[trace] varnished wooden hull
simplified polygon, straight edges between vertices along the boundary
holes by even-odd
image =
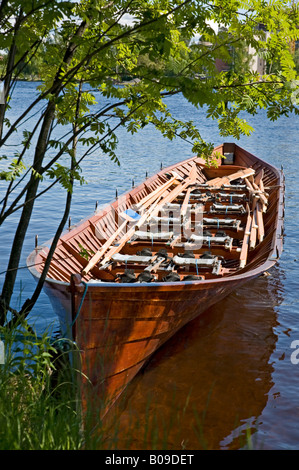
[[[275,264],[282,250],[284,196],[282,174],[274,168],[236,146],[236,153],[244,166],[257,165],[266,169],[269,174],[269,184],[274,188],[270,191],[268,212],[265,222],[266,233],[263,240],[250,255],[246,267],[226,276],[198,281],[180,282],[152,282],[148,284],[129,284],[110,282],[83,281],[78,275],[72,276],[72,283],[48,277],[45,283],[45,289],[61,321],[63,333],[69,335],[76,343],[79,349],[82,375],[82,393],[83,409],[87,409],[90,402],[95,407],[101,406],[100,416],[103,416],[154,352],[184,325],[199,315],[212,305],[222,299],[242,284],[266,271]],[[28,257],[28,266],[35,277],[40,276],[37,268],[41,249],[37,249]],[[80,231],[80,226],[65,236],[66,243]],[[138,188],[134,188],[133,193],[138,193]]]

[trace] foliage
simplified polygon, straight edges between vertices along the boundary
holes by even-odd
[[[299,50],[298,48],[295,52],[294,57],[295,66],[297,74],[299,74]]]

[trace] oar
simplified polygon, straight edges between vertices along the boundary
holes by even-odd
[[[259,173],[255,176],[254,181],[258,186],[260,182],[263,178],[264,174],[264,170],[263,169],[259,171]]]
[[[268,203],[267,197],[265,195],[263,191],[261,191],[260,187],[255,184],[254,182],[250,182],[247,178],[245,178],[245,182],[247,186],[248,191],[250,192],[253,198],[255,198],[260,199],[263,204],[263,207],[266,207]],[[255,204],[254,202],[254,206],[255,208]]]
[[[125,220],[122,224],[112,235],[104,244],[98,252],[93,256],[85,267],[81,272],[82,276],[85,276],[98,262],[104,254],[114,241],[126,227],[129,221],[130,220]]]
[[[265,194],[265,190],[264,186],[263,181],[261,178],[259,182],[259,187],[263,194],[264,192]],[[263,203],[262,211],[265,212],[267,211],[267,206],[264,204]]]
[[[257,235],[257,227],[258,229],[257,220],[257,211],[256,208],[253,212],[252,217],[251,229],[250,238],[250,249],[254,249],[256,245]]]
[[[263,216],[262,209],[260,203],[257,203],[257,216],[258,234],[259,242],[263,241],[264,235],[265,234],[264,227]]]
[[[253,182],[252,184],[254,189],[258,193],[259,197],[263,204],[263,205],[267,205],[268,204],[268,200],[265,194],[256,183]]]
[[[136,204],[134,206],[137,210],[143,207],[146,207],[151,204],[154,200],[160,196],[162,192],[169,188],[172,184],[180,181],[178,181],[181,177],[173,172],[171,173],[175,174],[172,178],[152,192],[143,198]]]
[[[250,232],[252,220],[249,208],[247,208],[248,215],[244,235],[243,242],[240,255],[240,268],[244,268],[247,262],[248,248],[250,236]]]
[[[189,187],[186,192],[181,208],[181,216],[182,220],[183,220],[186,214],[190,197],[190,196],[192,189],[193,188]]]
[[[248,190],[251,190],[249,191],[254,192],[254,188],[253,188],[252,184],[247,177],[245,178],[244,179]]]

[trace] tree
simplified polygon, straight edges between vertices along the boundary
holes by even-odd
[[[180,93],[196,107],[206,106],[208,118],[218,120],[221,134],[238,138],[252,129],[239,115],[244,110],[252,114],[256,113],[258,108],[266,108],[270,119],[277,119],[280,115],[298,111],[291,99],[293,90],[290,85],[296,78],[293,61],[288,45],[289,40],[298,38],[298,7],[283,0],[244,2],[232,0],[82,0],[75,2],[65,0],[3,0],[0,7],[1,49],[6,51],[1,79],[4,85],[4,101],[0,106],[0,158],[6,160],[8,166],[1,173],[1,178],[6,181],[6,191],[1,199],[0,224],[4,223],[11,214],[18,211],[19,221],[13,242],[1,295],[0,324],[4,324],[12,295],[24,239],[30,220],[35,200],[45,194],[47,189],[39,190],[41,180],[49,182],[48,188],[60,183],[67,192],[65,212],[53,242],[53,250],[67,217],[71,201],[73,180],[82,180],[80,164],[94,148],[99,148],[117,163],[117,144],[116,129],[123,125],[131,134],[152,123],[166,137],[172,139],[178,136],[193,142],[192,150],[208,158],[214,144],[204,142],[198,129],[190,121],[182,122],[171,115],[163,99],[168,95]],[[263,76],[237,69],[228,73],[215,73],[215,59],[225,59],[232,47],[236,48],[244,42],[252,45],[258,53],[279,56],[281,67],[277,72]],[[25,111],[12,123],[8,117],[9,105],[15,83],[23,69],[33,63],[40,63],[41,55],[43,65],[40,70],[42,84],[39,88],[39,94]],[[19,137],[20,147],[13,157],[5,153],[11,137],[42,105],[35,127],[25,129]],[[103,96],[110,100],[103,108],[95,112],[93,90],[100,90]],[[23,306],[22,313],[31,309],[42,287],[42,281],[34,295]],[[211,20],[224,26],[227,32],[219,38],[210,24]],[[262,32],[255,27],[262,23],[271,33],[269,41],[263,41]],[[197,49],[190,47],[191,39],[198,34],[203,42]],[[86,151],[78,156],[76,152],[77,141],[86,146]],[[124,77],[138,78],[138,81],[118,86]],[[56,128],[64,128],[63,137],[57,137]],[[64,156],[69,156],[69,167],[62,163]],[[30,164],[24,163],[32,156]],[[42,278],[46,277],[46,266]]]

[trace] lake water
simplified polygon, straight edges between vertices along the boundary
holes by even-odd
[[[157,352],[147,366],[130,385],[124,398],[115,410],[120,423],[118,449],[144,449],[165,448],[178,450],[189,449],[243,449],[249,435],[255,449],[299,449],[299,364],[294,341],[299,341],[298,304],[299,250],[299,204],[298,152],[299,146],[298,117],[282,117],[278,122],[272,123],[266,119],[265,113],[259,112],[256,116],[247,118],[256,131],[252,136],[243,138],[237,143],[259,157],[279,167],[283,165],[286,181],[285,245],[281,259],[267,276],[258,278],[236,291],[185,327]],[[149,126],[138,134],[131,137],[123,130],[118,133],[119,139],[118,153],[121,164],[120,168],[97,152],[84,161],[83,168],[88,184],[76,187],[71,212],[71,220],[73,224],[93,212],[97,200],[100,205],[114,200],[116,188],[119,194],[131,188],[133,178],[136,185],[143,180],[147,171],[149,175],[156,173],[162,164],[166,166],[191,156],[191,145],[181,140],[169,142]],[[33,248],[36,234],[41,244],[51,238],[63,211],[65,195],[61,188],[55,187],[47,196],[37,200],[24,248],[12,306],[18,307],[31,293],[35,285],[26,267],[26,258]],[[203,111],[195,109],[180,96],[168,98],[169,107],[179,119],[192,119],[201,131],[204,139],[220,144],[224,139],[219,136],[216,123],[206,119]],[[57,330],[58,323],[46,295],[42,294],[29,318],[39,331],[46,329]],[[0,284],[2,284],[17,218],[16,214],[4,223],[0,230]],[[17,83],[10,113],[12,117],[27,107],[35,92],[36,83]],[[16,143],[20,137],[15,134],[9,143]],[[34,123],[34,118],[25,125],[29,130]],[[0,183],[0,197],[4,192],[5,184]],[[9,154],[14,150],[8,146],[4,153]]]

